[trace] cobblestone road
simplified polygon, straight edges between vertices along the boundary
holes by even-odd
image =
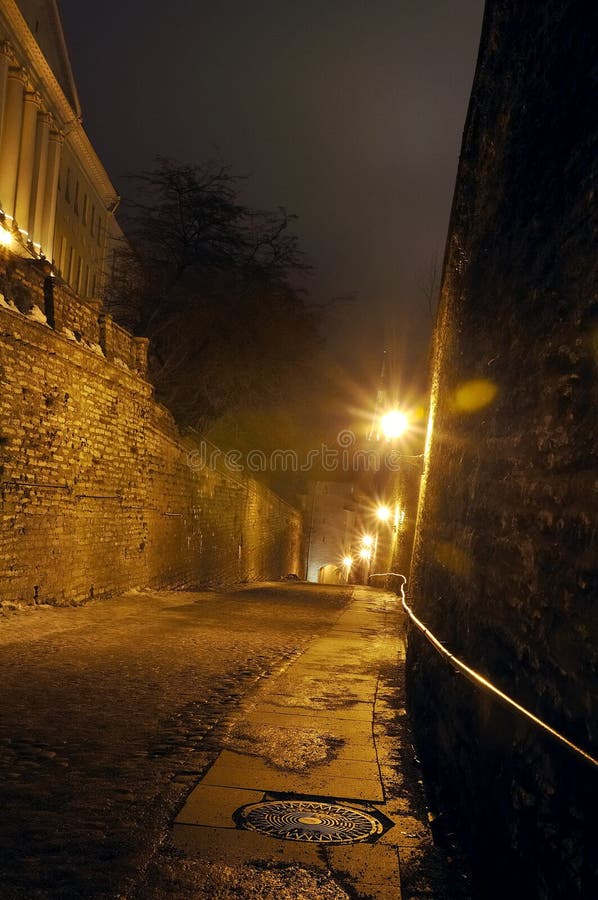
[[[311,871],[295,866],[264,870],[213,865],[184,857],[168,841],[169,827],[189,793],[226,743],[225,719],[264,678],[285,668],[320,633],[326,633],[351,598],[347,589],[283,584],[244,587],[229,593],[142,592],[72,608],[38,608],[14,612],[0,619],[0,683],[2,687],[0,734],[0,900],[346,900],[354,896],[350,884],[338,885],[330,873]],[[438,900],[468,900],[467,885],[431,844],[420,773],[414,762],[405,704],[404,673],[402,665],[391,665],[381,677],[378,691],[388,710],[376,725],[387,799],[398,798],[409,826],[401,859],[403,900],[432,897]]]
[[[40,608],[0,618],[0,682],[2,686],[2,710],[0,723],[1,869],[0,897],[4,900],[46,898],[106,898],[130,895],[190,785],[215,757],[220,747],[218,726],[229,708],[262,678],[288,661],[319,631],[338,616],[348,596],[336,590],[282,587],[249,587],[234,593],[142,593],[67,609]]]

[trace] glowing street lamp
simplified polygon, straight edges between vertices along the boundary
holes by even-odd
[[[367,549],[372,547],[374,543],[374,537],[368,534],[364,534],[362,538],[362,544],[363,548]]]
[[[346,569],[350,569],[352,567],[353,563],[353,559],[351,556],[347,555],[348,556],[344,556],[342,561],[343,565]]]
[[[383,522],[387,522],[390,520],[392,513],[391,509],[385,505],[379,505],[376,510],[376,515],[379,521]]]
[[[389,440],[399,437],[405,433],[409,426],[407,415],[399,410],[392,410],[384,415],[381,419],[380,423],[384,436]]]
[[[0,245],[7,248],[11,246],[13,242],[13,237],[12,233],[2,226],[0,226]]]
[[[364,560],[370,560],[371,558],[371,549],[368,547],[362,547],[359,552],[360,558]]]

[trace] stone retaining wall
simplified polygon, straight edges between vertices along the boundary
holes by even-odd
[[[487,4],[480,56],[464,138],[445,262],[432,399],[432,436],[425,473],[409,596],[417,614],[451,651],[570,739],[598,758],[598,544],[596,538],[598,447],[598,256],[596,72],[595,40],[598,29],[598,7],[582,0],[537,3],[491,0]],[[422,761],[435,782],[437,801],[468,840],[485,897],[578,898],[598,895],[597,859],[594,842],[597,789],[597,770],[457,675],[415,632],[411,634],[409,651],[410,693]]]
[[[151,385],[145,379],[147,343],[130,335],[100,313],[99,304],[82,304],[66,288],[48,284],[48,276],[37,263],[17,264],[5,255],[0,287],[4,297],[0,313],[0,603],[73,602],[138,586],[217,584],[271,578],[298,571],[301,533],[300,515],[267,488],[242,475],[199,465],[195,444],[182,440],[168,411],[155,402]]]

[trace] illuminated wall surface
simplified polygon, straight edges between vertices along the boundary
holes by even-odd
[[[122,233],[113,216],[118,197],[81,124],[81,111],[55,0],[8,0],[0,5],[0,206],[4,225],[14,232],[22,254],[33,258],[43,256],[54,263],[56,273],[83,298],[102,298],[113,255],[122,245]]]
[[[9,253],[0,250],[0,287],[5,299],[0,302],[0,515],[0,603],[25,602],[66,603],[142,585],[219,584],[281,576],[299,569],[301,527],[299,514],[262,485],[240,475],[198,467],[194,448],[183,443],[167,410],[154,402],[152,386],[144,379],[147,350],[146,340],[132,337],[92,306],[57,286],[51,304],[43,273],[30,262],[15,269]],[[51,313],[53,328],[44,323],[43,316]]]
[[[259,484],[209,469],[198,471],[187,466],[189,448],[182,444],[168,412],[154,403],[151,386],[145,381],[148,342],[134,338],[100,310],[109,259],[121,234],[112,214],[119,199],[81,124],[79,103],[55,0],[8,0],[0,4],[0,294],[0,512],[0,602],[71,602],[145,584],[221,583],[279,576],[299,569],[299,515]],[[56,277],[49,281],[50,263]]]
[[[528,3],[490,0],[487,5],[480,55],[463,142],[447,250],[438,326],[432,407],[432,425],[409,595],[417,614],[451,650],[594,756],[598,756],[598,545],[596,540],[598,417],[597,202],[596,36],[598,32],[598,7],[589,1]],[[598,897],[595,844],[596,770],[453,673],[428,645],[411,634],[409,653],[411,697],[423,761],[437,783],[437,803],[449,812],[469,841],[485,897],[503,896],[506,886],[517,896],[552,898]]]
[[[306,502],[305,523],[306,545],[306,558],[303,571],[308,581],[316,582],[325,580],[331,583],[341,583],[346,580],[346,570],[342,564],[343,557],[349,552],[355,540],[355,503],[353,495],[353,484],[321,481],[311,482]]]

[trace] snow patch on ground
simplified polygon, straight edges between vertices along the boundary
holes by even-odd
[[[12,312],[19,313],[20,312],[12,300],[12,299],[5,298],[5,295],[0,293],[0,307],[4,308]]]
[[[264,758],[267,763],[279,769],[302,773],[314,765],[326,762],[334,757],[344,742],[339,739],[312,729],[294,729],[290,741],[288,728],[264,725],[255,725],[248,723],[237,723],[224,741],[225,746],[235,752]]]
[[[27,317],[34,321],[47,326],[48,324],[47,318],[41,308],[34,304],[31,309],[27,314]]]
[[[74,342],[78,342],[77,338],[74,332],[68,327],[64,327],[62,330],[62,335],[67,339]]]
[[[329,872],[320,872],[309,870],[298,865],[282,865],[265,869],[253,865],[233,866],[186,859],[177,869],[175,884],[162,881],[159,885],[152,885],[146,895],[146,900],[162,900],[166,897],[181,897],[193,897],[199,900],[294,900],[350,900],[350,896],[336,883]]]
[[[86,340],[85,339],[84,344],[86,348],[95,354],[103,357],[104,355],[103,351],[101,347],[98,343]]]

